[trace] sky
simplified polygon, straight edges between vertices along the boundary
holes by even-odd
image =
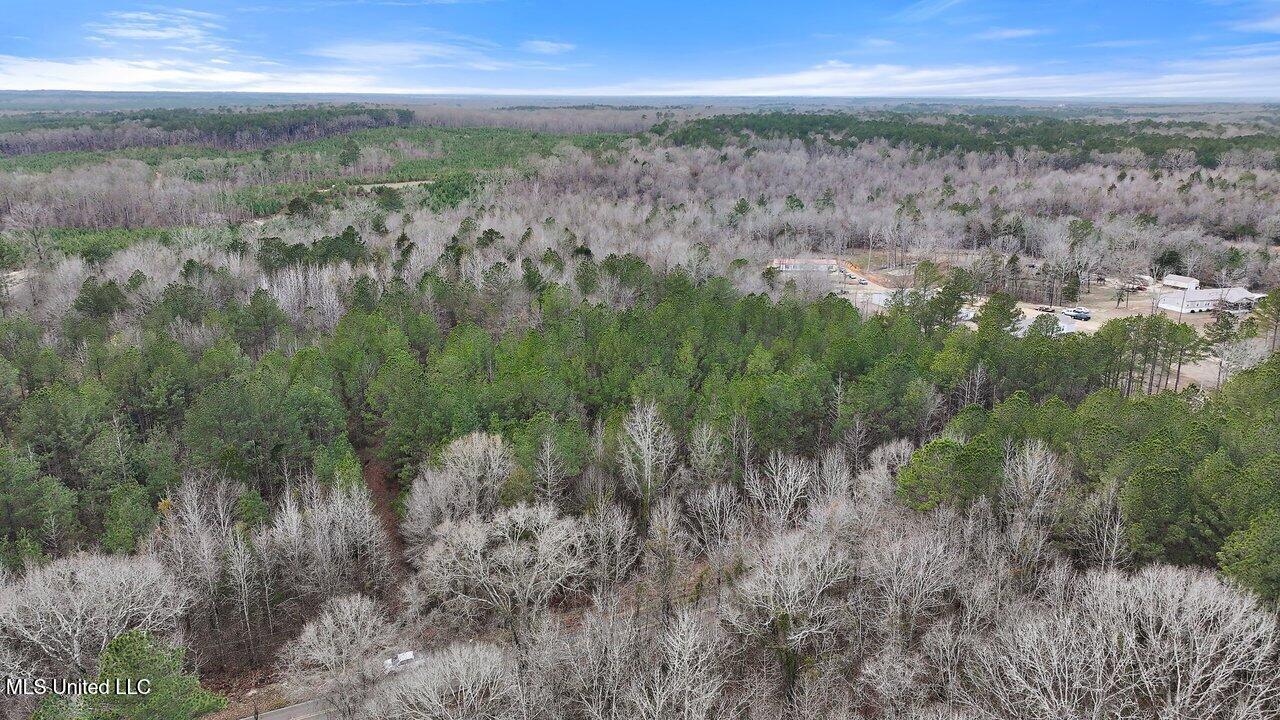
[[[514,0],[170,0],[162,4],[116,0],[0,0],[0,90],[63,89],[75,90],[407,93],[587,96],[746,96],[1280,99],[1280,0],[955,0],[804,2],[741,0],[556,1]]]

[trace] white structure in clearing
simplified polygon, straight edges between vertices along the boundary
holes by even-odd
[[[1168,274],[1163,277],[1161,282],[1164,286],[1178,289],[1195,290],[1199,289],[1200,283],[1198,279],[1186,276],[1174,274]]]
[[[1158,306],[1162,309],[1172,312],[1183,313],[1207,312],[1219,309],[1249,308],[1265,295],[1253,293],[1242,287],[1231,288],[1187,289],[1177,292],[1166,293],[1160,296]]]
[[[838,260],[830,258],[776,258],[771,261],[770,265],[777,268],[784,273],[836,273],[840,271],[840,264]]]

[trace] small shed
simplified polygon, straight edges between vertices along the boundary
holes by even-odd
[[[1200,283],[1198,279],[1187,276],[1175,274],[1169,274],[1164,276],[1161,282],[1164,286],[1178,289],[1191,290],[1195,290],[1199,289]]]

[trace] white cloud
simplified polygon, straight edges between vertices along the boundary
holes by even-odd
[[[1025,38],[1043,34],[1044,31],[1032,28],[992,28],[988,30],[972,36],[976,39],[983,40],[1005,40]]]
[[[640,82],[592,88],[546,88],[536,94],[601,95],[746,96],[877,97],[1103,98],[1151,98],[1280,99],[1280,55],[1195,61],[1162,66],[1149,72],[1039,73],[1009,65],[968,65],[925,67],[890,64],[854,65],[833,61],[795,72],[749,77],[667,82]]]
[[[107,12],[105,21],[89,23],[85,26],[94,33],[86,39],[113,47],[121,42],[141,43],[156,42],[180,42],[183,49],[200,50],[224,50],[224,40],[217,35],[222,28],[219,16],[209,13],[186,10]]]
[[[430,60],[473,60],[484,57],[479,51],[462,45],[439,42],[345,42],[314,49],[309,54],[351,63],[374,65],[407,65],[420,63]]]
[[[310,72],[270,72],[232,68],[221,64],[167,60],[161,61],[106,58],[87,58],[64,60],[50,60],[0,55],[0,90],[23,90],[46,89],[99,91],[214,91],[367,93],[386,92],[415,92],[412,88],[385,86],[381,78],[369,74]]]
[[[893,16],[894,19],[906,22],[920,22],[929,20],[965,0],[918,0],[900,11]]]
[[[967,88],[983,86],[995,79],[1009,76],[1016,69],[1009,66],[995,66],[967,65],[943,67],[916,67],[889,64],[855,65],[838,61],[829,61],[800,71],[742,78],[731,78],[655,83],[636,83],[596,89],[604,94],[645,94],[691,96],[862,96],[956,94]]]
[[[221,57],[205,61],[86,58],[56,60],[0,55],[0,90],[52,89],[157,91],[164,90],[354,93],[402,93],[593,96],[771,96],[850,97],[1147,98],[1280,99],[1280,49],[1266,43],[1255,46],[1219,47],[1198,58],[1152,66],[1146,70],[1075,73],[1047,73],[1013,65],[995,64],[944,65],[860,64],[832,61],[793,71],[737,77],[638,80],[607,85],[515,87],[497,85],[435,86],[397,80],[400,71],[421,67],[414,63],[453,62],[447,49],[389,44],[334,47],[328,56],[345,62],[336,68],[313,70]],[[402,62],[387,68],[369,58],[374,54]]]
[[[1125,48],[1139,47],[1153,44],[1152,40],[1128,39],[1120,39],[1116,40],[1106,40],[1087,43],[1082,44],[1081,47],[1118,49]]]
[[[541,61],[527,60],[505,60],[493,57],[490,51],[493,46],[482,41],[458,38],[448,41],[414,42],[345,42],[313,49],[308,54],[340,61],[358,68],[379,67],[425,68],[447,68],[483,71],[542,70],[561,70],[565,68]]]
[[[544,40],[529,40],[522,43],[520,46],[523,50],[534,53],[548,55],[554,55],[564,53],[575,49],[575,45],[569,43]]]
[[[1237,30],[1247,32],[1272,33],[1280,33],[1280,13],[1269,16],[1266,16],[1247,21],[1236,23],[1232,27]]]

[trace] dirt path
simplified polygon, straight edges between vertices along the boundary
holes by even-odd
[[[397,181],[383,182],[375,182],[349,183],[348,185],[352,187],[378,187],[399,188],[434,184],[435,180],[430,179],[424,180]]]
[[[364,481],[374,502],[375,510],[383,526],[391,539],[393,555],[398,567],[402,570],[407,567],[404,552],[404,543],[399,531],[399,519],[394,506],[398,489],[392,477],[392,468],[386,461],[379,457],[376,448],[362,448],[358,453],[363,469],[362,473]]]
[[[430,185],[435,183],[435,179],[420,180],[385,182],[348,182],[346,187],[373,188],[379,187],[398,188],[403,188],[422,185]],[[270,215],[251,219],[243,224],[258,227],[265,225],[267,221],[285,216],[285,209]],[[319,188],[316,192],[325,193],[331,192],[338,186],[334,184],[324,188]]]

